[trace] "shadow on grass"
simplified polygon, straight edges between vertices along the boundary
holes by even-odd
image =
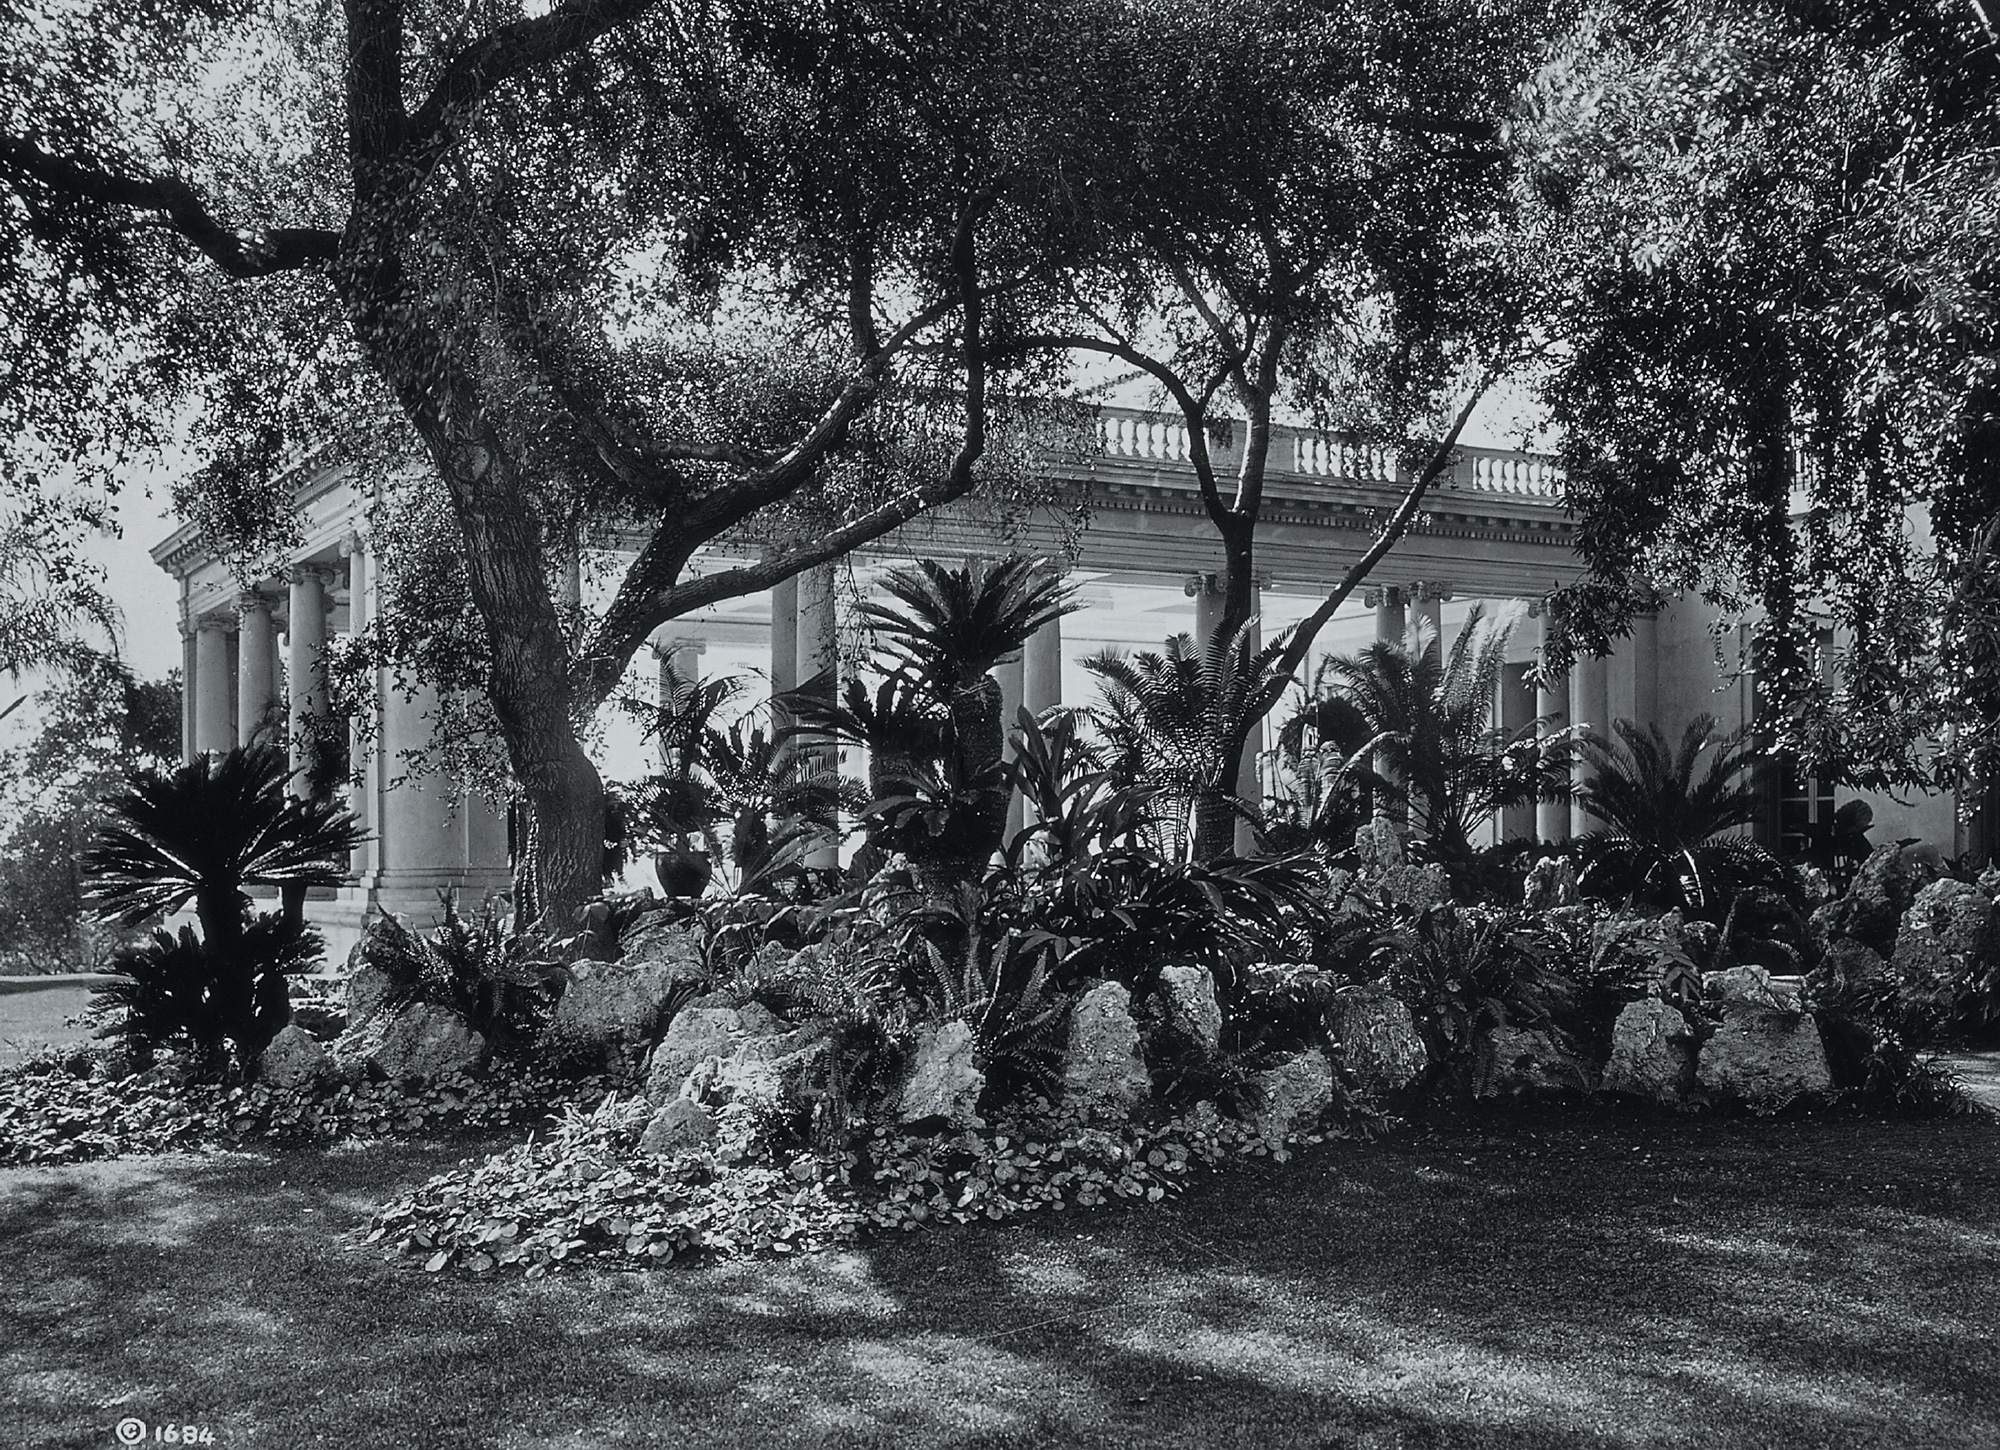
[[[0,1429],[8,1444],[105,1445],[118,1417],[209,1425],[220,1443],[382,1445],[1086,1445],[1253,1446],[2000,1445],[2000,1353],[1987,1330],[2000,1276],[2000,1128],[1989,1121],[1889,1124],[1846,1121],[1664,1123],[1592,1118],[1497,1121],[1215,1178],[1181,1203],[998,1227],[928,1231],[813,1260],[638,1273],[584,1272],[533,1284],[425,1277],[351,1243],[374,1203],[458,1159],[467,1149],[384,1146],[318,1155],[153,1160],[0,1173],[0,1239],[11,1284],[0,1309]]]

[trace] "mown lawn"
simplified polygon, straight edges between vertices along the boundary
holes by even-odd
[[[0,984],[0,1069],[18,1064],[43,1045],[76,1043],[90,1040],[91,1032],[69,1022],[88,1005],[92,988],[55,978],[46,985],[41,981]]]
[[[1292,1163],[1210,1180],[1184,1202],[1004,1227],[929,1231],[817,1260],[633,1273],[575,1273],[534,1284],[427,1278],[351,1244],[371,1205],[464,1150],[381,1145],[317,1155],[152,1160],[0,1174],[0,1444],[106,1446],[120,1416],[210,1426],[218,1444],[377,1446],[1502,1446],[2000,1446],[2000,1125],[1989,1119],[1883,1124],[1844,1119],[1676,1123],[1595,1116],[1488,1122],[1315,1151]]]

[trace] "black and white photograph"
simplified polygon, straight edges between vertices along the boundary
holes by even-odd
[[[2000,1427],[2000,5],[1949,0],[0,0],[0,1450],[178,1446],[432,1450],[1997,1450]]]

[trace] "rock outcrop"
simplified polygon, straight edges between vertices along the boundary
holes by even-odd
[[[970,1026],[960,1020],[926,1028],[919,1032],[911,1070],[900,1096],[897,1118],[904,1123],[937,1118],[953,1126],[963,1126],[975,1119],[978,1100],[985,1087],[985,1074],[975,1063],[977,1042]]]
[[[1085,993],[1073,1007],[1063,1074],[1063,1106],[1087,1118],[1124,1117],[1149,1098],[1150,1080],[1142,1055],[1139,1030],[1131,1012],[1129,992],[1117,982],[1102,982]]]
[[[1343,1062],[1361,1094],[1379,1097],[1407,1088],[1421,1076],[1428,1065],[1428,1053],[1408,1007],[1381,983],[1345,987],[1336,995],[1330,1015],[1333,1034],[1339,1045]]]
[[[1611,1053],[1601,1083],[1603,1091],[1626,1094],[1659,1104],[1676,1105],[1683,1102],[1694,1081],[1695,1048],[1693,1031],[1684,1015],[1672,1005],[1654,996],[1624,1006],[1614,1025]]]
[[[1749,965],[1704,977],[1704,995],[1722,1011],[1722,1025],[1701,1045],[1697,1065],[1697,1083],[1703,1091],[1719,1101],[1739,1101],[1762,1110],[1775,1109],[1804,1096],[1826,1092],[1832,1086],[1827,1057],[1817,1026],[1795,997],[1776,991],[1763,968]]]
[[[1252,1120],[1262,1138],[1275,1144],[1292,1134],[1310,1131],[1334,1101],[1335,1093],[1332,1065],[1323,1051],[1313,1047],[1252,1078],[1257,1094],[1257,1106]]]

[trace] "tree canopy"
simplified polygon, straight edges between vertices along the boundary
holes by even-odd
[[[181,431],[206,460],[181,502],[254,573],[303,463],[344,465],[410,520],[409,536],[452,554],[478,623],[463,636],[535,822],[535,880],[551,906],[572,904],[593,888],[602,791],[576,733],[653,629],[687,610],[765,587],[971,490],[988,454],[998,386],[986,342],[1007,308],[1031,306],[1068,214],[1048,203],[1049,153],[1085,145],[1084,66],[1112,7],[726,4],[575,0],[543,7],[212,3],[163,8],[133,0],[82,12],[37,4],[9,13],[0,181],[14,325],[50,348],[6,380],[0,407],[56,451],[78,457],[88,436],[114,437],[106,468]],[[566,617],[559,586],[584,526],[623,528],[635,553],[597,619]],[[703,549],[746,536],[762,553],[719,565]],[[385,487],[414,453],[421,473]],[[1052,29],[1084,43],[1050,47]]]
[[[1950,782],[1956,761],[1923,755],[1953,727],[1957,752],[1989,753],[2000,712],[1991,549],[2000,520],[1995,484],[1996,232],[2000,230],[1996,49],[1978,6],[1964,3],[1788,6],[1724,1],[1671,9],[1593,6],[1524,91],[1513,138],[1523,157],[1523,190],[1551,249],[1541,320],[1557,342],[1545,387],[1592,576],[1567,598],[1568,647],[1600,647],[1656,589],[1690,589],[1756,619],[1755,663],[1773,744],[1856,785]],[[1839,628],[1837,658],[1822,656],[1819,633]]]

